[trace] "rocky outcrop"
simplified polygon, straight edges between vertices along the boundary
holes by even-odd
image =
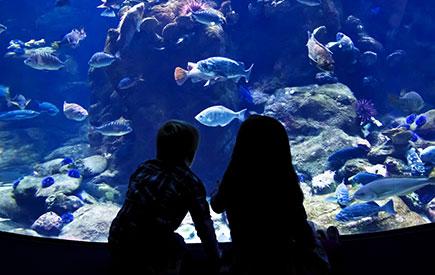
[[[119,206],[110,203],[87,205],[74,212],[74,220],[70,223],[64,226],[59,236],[61,238],[73,240],[89,241],[94,242],[106,242],[109,234],[109,230],[112,220],[114,219],[120,208]]]

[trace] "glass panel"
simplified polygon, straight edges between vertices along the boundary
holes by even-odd
[[[193,0],[109,1],[68,0],[22,1],[0,0],[0,88],[0,230],[37,236],[100,242],[107,241],[109,227],[124,200],[129,178],[139,164],[155,157],[155,138],[158,128],[169,119],[185,120],[195,125],[201,133],[201,142],[192,170],[203,180],[209,195],[215,189],[226,168],[241,121],[253,113],[271,116],[279,120],[286,128],[309,219],[321,227],[337,226],[342,235],[390,230],[429,223],[435,220],[434,180],[435,146],[435,72],[434,23],[435,8],[431,1],[330,0],[210,1]],[[212,213],[219,241],[230,241],[228,225],[224,216]],[[187,216],[178,232],[189,242],[198,242],[191,218]]]

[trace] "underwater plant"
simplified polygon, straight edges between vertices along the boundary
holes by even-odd
[[[63,159],[61,163],[62,165],[66,165],[70,164],[74,162],[72,158],[67,157]]]
[[[184,1],[183,5],[180,8],[179,14],[183,16],[190,14],[192,12],[194,12],[211,8],[211,6],[207,3],[203,1],[199,0],[186,0],[188,1]]]
[[[370,122],[371,118],[377,114],[377,110],[376,110],[372,101],[365,99],[360,99],[362,100],[357,100],[354,107],[356,112],[357,116],[361,123]]]

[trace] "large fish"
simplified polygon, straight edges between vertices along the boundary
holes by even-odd
[[[393,200],[391,200],[383,206],[379,206],[376,202],[371,201],[366,203],[353,204],[341,210],[336,216],[336,220],[341,222],[345,222],[349,221],[358,220],[362,218],[376,216],[379,212],[383,211],[388,213],[392,215],[396,214],[394,209],[394,205]]]
[[[191,78],[193,82],[207,81],[204,86],[208,86],[218,81],[232,80],[237,83],[243,77],[247,83],[249,80],[253,65],[246,70],[243,62],[238,62],[228,58],[222,57],[212,57],[195,63],[189,62],[187,71],[179,67],[175,68],[174,77],[178,85],[183,85],[187,79]]]
[[[324,71],[333,71],[335,62],[333,58],[332,53],[329,49],[319,42],[315,37],[319,31],[326,31],[326,26],[320,26],[313,31],[313,33],[308,32],[308,41],[306,45],[308,48],[308,56],[312,61],[316,63],[318,68]]]
[[[298,2],[304,5],[312,7],[319,6],[322,4],[322,0],[295,0]]]
[[[209,8],[205,9],[201,9],[197,11],[192,11],[192,13],[191,14],[195,21],[205,25],[221,25],[226,23],[226,19],[224,15],[218,10],[212,8]]]
[[[76,121],[81,121],[85,120],[88,116],[88,111],[81,106],[77,104],[73,103],[68,103],[65,101],[63,105],[63,110],[64,114],[68,119]]]
[[[45,53],[34,53],[24,61],[25,64],[30,67],[37,70],[45,70],[52,71],[59,70],[65,67],[65,63],[55,56],[51,54]]]
[[[105,136],[111,136],[118,137],[126,135],[132,132],[133,130],[130,124],[130,121],[125,119],[122,117],[117,120],[109,122],[98,127],[95,127],[94,130],[95,131]]]
[[[109,66],[116,61],[119,57],[120,56],[114,56],[110,54],[102,52],[97,52],[91,57],[88,63],[91,68],[101,68]]]
[[[37,102],[40,112],[42,112],[46,113],[51,116],[55,116],[59,113],[59,109],[53,104],[48,102]]]
[[[28,101],[23,95],[19,94],[20,95],[16,95],[14,98],[10,99],[5,99],[7,100],[7,104],[9,107],[14,106],[20,109],[20,110],[24,110],[28,105],[31,101],[30,98]]]
[[[398,178],[390,177],[386,177],[371,182],[363,186],[355,192],[354,197],[356,199],[365,201],[380,200],[393,196],[400,196],[408,194],[420,189],[428,185],[435,185],[435,178],[430,178],[396,177]]]
[[[36,117],[40,115],[40,113],[32,110],[15,110],[13,111],[12,111],[0,113],[0,121],[10,121],[23,120],[30,119]]]
[[[229,124],[232,120],[237,119],[244,121],[247,113],[247,109],[244,109],[238,112],[235,112],[223,106],[213,106],[204,110],[198,114],[195,118],[198,121],[202,124],[207,126],[214,127],[220,126],[223,127]]]

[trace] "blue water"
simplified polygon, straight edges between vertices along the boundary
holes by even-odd
[[[84,175],[79,187],[64,194],[78,196],[84,203],[83,209],[89,206],[82,194],[83,189],[99,203],[110,203],[116,209],[122,201],[129,176],[141,162],[154,156],[155,133],[160,125],[168,119],[182,119],[194,124],[201,131],[201,144],[192,169],[202,178],[209,194],[213,191],[226,167],[240,122],[237,118],[225,127],[209,127],[194,119],[197,114],[213,105],[222,105],[236,112],[244,109],[261,114],[272,115],[283,123],[288,131],[296,168],[303,183],[309,217],[322,226],[335,225],[344,233],[359,233],[393,229],[435,221],[434,187],[429,185],[404,197],[393,196],[395,205],[400,204],[408,210],[402,214],[406,222],[394,222],[392,217],[366,217],[369,221],[348,225],[334,219],[341,206],[327,201],[323,197],[334,194],[336,185],[365,169],[372,174],[376,164],[384,167],[379,172],[385,176],[428,177],[433,173],[433,161],[407,163],[408,141],[385,144],[395,149],[383,158],[371,157],[370,153],[356,158],[364,163],[353,170],[344,164],[353,157],[339,160],[340,167],[328,167],[327,159],[336,152],[352,146],[357,138],[366,139],[375,148],[381,132],[395,128],[410,114],[424,115],[427,121],[423,127],[409,126],[417,141],[414,145],[419,153],[435,143],[435,115],[429,116],[435,102],[435,35],[435,8],[430,1],[404,0],[393,1],[369,0],[323,0],[321,5],[311,7],[295,0],[273,1],[245,1],[233,0],[231,9],[222,8],[226,21],[220,33],[216,25],[207,26],[186,15],[187,20],[171,33],[168,29],[188,1],[178,1],[180,8],[162,13],[165,1],[156,1],[147,5],[143,18],[155,16],[159,24],[153,29],[135,33],[127,47],[107,53],[120,55],[120,60],[105,68],[90,69],[88,62],[93,54],[104,50],[109,29],[117,27],[121,18],[100,17],[99,0],[71,0],[65,6],[55,7],[56,0],[36,1],[16,1],[0,0],[0,23],[8,28],[0,35],[0,84],[9,87],[11,96],[21,94],[31,101],[26,109],[38,111],[37,101],[51,102],[61,111],[55,116],[42,114],[35,118],[15,121],[0,121],[1,149],[4,154],[0,158],[0,192],[19,192],[10,185],[17,179],[26,176],[33,180],[56,174],[64,174],[77,166],[41,172],[34,166],[56,158],[71,158],[76,162],[93,155],[103,156],[107,161],[103,170]],[[36,70],[24,64],[24,57],[6,57],[9,41],[16,39],[23,41],[45,39],[47,47],[63,38],[71,29],[85,29],[87,37],[75,49],[63,45],[53,54],[68,65],[64,69],[52,71]],[[187,62],[197,62],[213,56],[222,56],[244,63],[245,70],[254,64],[249,83],[225,80],[204,88],[205,80],[194,84],[190,79],[179,87],[174,80],[174,67],[186,68]],[[352,40],[356,50],[331,49],[336,66],[328,79],[315,77],[322,72],[308,56],[307,33],[321,26],[326,26],[326,33],[320,32],[315,36],[321,45],[336,41],[336,32],[342,32]],[[0,230],[13,231],[18,228],[29,229],[35,220],[50,209],[38,200],[17,198],[18,206],[12,210],[0,207],[0,217],[8,220],[0,223]],[[310,93],[296,87],[338,82],[349,87],[353,99],[343,101],[339,98],[332,99],[334,106],[325,108],[313,98],[322,91],[322,86],[311,86]],[[118,137],[103,136],[91,129],[121,117],[130,121],[134,132]],[[339,147],[319,149],[309,158],[303,152],[311,149],[300,145],[320,135],[338,144],[333,138],[339,135],[338,130],[344,131],[348,139]],[[87,119],[79,122],[67,118],[63,113],[63,101],[79,104],[90,113]],[[354,100],[368,100],[375,111],[362,121],[354,115],[342,118],[341,114],[354,114]],[[50,155],[56,148],[86,143],[93,151],[81,154],[68,150],[62,154]],[[332,169],[335,174],[327,188],[314,187],[312,181]],[[116,88],[123,77],[140,77],[144,79],[125,91]],[[378,56],[375,64],[365,65],[362,55],[368,51]],[[82,238],[71,233],[74,229],[65,225],[61,238]],[[1,98],[0,112],[18,110]],[[280,96],[279,89],[293,86],[294,96]],[[300,93],[307,95],[303,102],[312,101],[319,105],[301,107]],[[210,1],[203,7],[219,9],[223,1]],[[415,91],[423,102],[414,97],[408,100],[405,93]],[[322,219],[315,209],[326,209],[328,218]],[[350,195],[359,188],[358,183],[348,184]],[[388,167],[391,161],[400,163],[398,171]],[[96,191],[105,183],[112,191]],[[419,175],[412,172],[416,165],[420,166]],[[37,204],[37,211],[29,211],[31,204]],[[372,39],[370,43],[361,42],[362,37]],[[370,121],[372,115],[382,126]],[[342,120],[338,123],[330,118],[335,116]],[[329,86],[333,89],[343,89],[343,86]],[[82,221],[74,219],[68,226]]]

